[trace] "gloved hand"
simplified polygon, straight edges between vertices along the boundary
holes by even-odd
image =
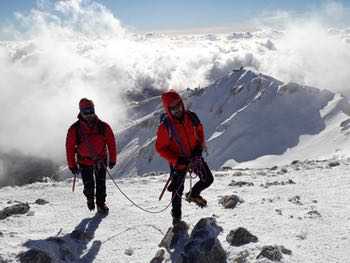
[[[190,162],[189,158],[188,158],[184,156],[179,156],[181,157],[178,157],[176,164],[176,166],[188,166]]]
[[[111,169],[116,165],[116,162],[112,161],[110,161],[108,166],[110,170]]]
[[[69,167],[69,168],[73,175],[74,174],[75,175],[79,173],[79,170],[77,166],[73,167]]]
[[[199,145],[198,145],[193,149],[192,153],[192,157],[199,157],[197,156],[201,157],[202,156],[203,148]]]

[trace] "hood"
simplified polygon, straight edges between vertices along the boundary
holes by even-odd
[[[179,94],[175,91],[174,90],[170,90],[170,91],[163,93],[161,97],[163,105],[164,110],[169,117],[173,119],[173,117],[169,110],[169,107],[178,103],[179,102],[181,103],[183,110],[184,108],[184,104],[182,99]]]

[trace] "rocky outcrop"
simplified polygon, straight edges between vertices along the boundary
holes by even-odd
[[[257,242],[258,240],[258,238],[247,230],[244,228],[240,227],[238,228],[230,231],[226,238],[227,241],[230,245],[235,246],[240,246],[253,242]]]
[[[163,247],[167,250],[166,254],[164,250],[159,250],[156,255],[151,261],[151,263],[162,263],[171,261],[173,263],[226,263],[226,252],[222,247],[219,240],[217,238],[222,231],[221,227],[217,225],[215,218],[209,217],[211,218],[201,218],[195,226],[190,235],[188,235],[188,228],[186,224],[182,222],[173,228],[170,228],[162,240],[159,246]]]
[[[20,214],[26,214],[30,209],[30,207],[28,203],[21,203],[17,204],[7,207],[0,211],[0,220],[2,220],[10,216]]]

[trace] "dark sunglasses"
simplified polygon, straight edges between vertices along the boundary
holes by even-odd
[[[80,110],[80,112],[84,115],[91,115],[95,114],[95,112],[94,108],[90,107],[92,108],[85,108]]]
[[[174,114],[175,113],[182,111],[182,107],[181,103],[179,103],[173,106],[174,107],[169,107],[169,111]]]

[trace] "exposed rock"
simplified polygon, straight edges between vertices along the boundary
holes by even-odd
[[[27,216],[34,216],[35,214],[35,212],[33,211],[29,211],[27,214]]]
[[[40,198],[36,200],[35,203],[35,204],[42,205],[48,204],[49,202],[43,199],[40,199]]]
[[[300,161],[299,160],[295,160],[291,162],[291,165],[295,165],[300,163]]]
[[[185,243],[189,241],[188,226],[185,222],[182,221],[173,228],[169,228],[167,232],[161,241],[159,245],[159,247],[164,247],[170,254],[171,252],[171,262],[176,263],[183,263],[183,254]]]
[[[340,165],[340,162],[336,161],[332,161],[334,162],[331,162],[327,165],[330,167],[335,167]]]
[[[133,249],[131,248],[127,248],[124,252],[125,255],[132,256],[134,253]]]
[[[291,179],[286,180],[288,181],[284,181],[278,182],[280,181],[268,182],[259,186],[266,188],[267,188],[271,186],[284,185],[293,184],[297,184]]]
[[[301,232],[301,233],[296,235],[297,239],[301,240],[305,240],[307,237],[307,233],[305,232]]]
[[[219,199],[219,204],[220,204],[226,209],[232,209],[236,207],[238,203],[242,203],[243,201],[236,195],[226,195],[228,196],[223,196],[223,197]]]
[[[223,249],[217,237],[222,230],[222,228],[217,225],[215,218],[202,218],[195,226],[190,236],[188,236],[188,227],[185,222],[181,222],[173,228],[170,228],[160,243],[160,245],[166,249],[170,255],[170,259],[167,259],[167,256],[164,250],[160,250],[152,260],[151,263],[161,263],[165,262],[180,263],[226,263],[226,253]]]
[[[262,249],[262,250],[257,257],[257,259],[263,257],[267,258],[272,261],[280,261],[283,257],[282,253],[283,254],[290,255],[292,254],[292,251],[288,249],[287,249],[283,246],[264,246]]]
[[[278,173],[279,175],[288,173],[288,170],[286,168],[282,168]]]
[[[241,251],[235,258],[234,257],[232,262],[235,263],[248,263],[249,251],[245,250],[243,251]]]
[[[282,258],[283,257],[281,252],[277,247],[273,246],[264,246],[262,249],[262,250],[257,257],[257,259],[263,257],[267,258],[272,261],[280,261]]]
[[[278,168],[278,166],[274,166],[269,169],[272,171],[279,169]]]
[[[305,217],[308,218],[320,218],[321,216],[321,214],[316,210],[312,210],[308,212],[307,213]]]
[[[282,215],[282,210],[280,209],[275,209],[275,210],[278,215]]]
[[[32,262],[39,263],[51,263],[52,261],[51,257],[44,252],[39,250],[33,249],[32,249],[25,252],[20,253],[17,257],[19,261],[19,262],[24,263],[34,263]]]
[[[244,174],[240,171],[237,171],[233,173],[232,176],[241,176]]]
[[[21,203],[19,204],[18,204],[7,207],[0,211],[0,220],[2,220],[10,216],[19,214],[23,214],[27,213],[30,209],[30,207],[28,203]]]
[[[231,186],[236,186],[240,187],[245,186],[254,186],[254,183],[251,182],[239,181],[232,180],[230,184],[228,185]]]
[[[230,231],[226,238],[227,241],[230,245],[235,246],[240,246],[253,242],[257,242],[258,240],[258,238],[252,234],[247,230],[244,228],[240,227],[238,228]]]
[[[299,205],[303,205],[303,204],[300,200],[300,196],[298,195],[295,196],[290,198],[289,197],[288,201],[294,204]]]
[[[226,263],[226,253],[222,247],[217,237],[223,230],[220,226],[217,225],[215,218],[208,217],[210,218],[202,218],[195,226],[191,234],[190,239],[186,244],[184,250],[184,254],[183,258],[184,262],[199,263]]]
[[[155,257],[149,262],[152,263],[163,263],[164,258],[165,259],[164,255],[165,257],[165,253],[164,249],[160,249],[160,251],[159,249],[155,255]]]

